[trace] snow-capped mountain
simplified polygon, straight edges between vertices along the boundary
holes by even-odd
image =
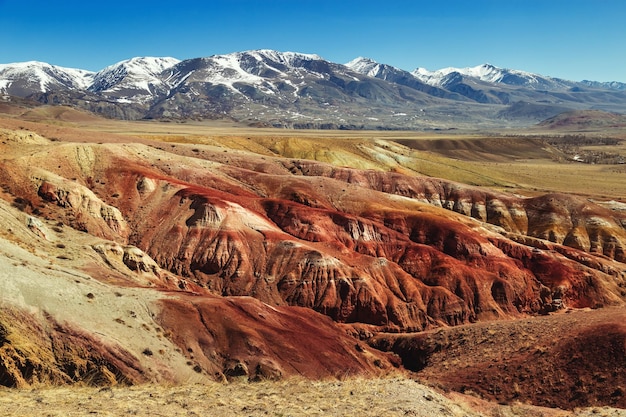
[[[389,65],[379,63],[369,58],[363,57],[358,57],[353,60],[345,64],[349,68],[360,73],[373,77],[382,78],[387,77],[388,75],[397,73],[403,70],[401,70]]]
[[[356,72],[372,77],[405,85],[409,84],[416,85],[422,85],[425,84],[415,77],[410,73],[404,70],[386,64],[382,64],[368,58],[363,57],[359,57],[345,64],[345,66]]]
[[[253,86],[269,94],[277,93],[278,86],[272,82],[278,80],[288,84],[295,73],[302,69],[299,75],[305,75],[306,70],[310,73],[315,72],[313,62],[322,62],[322,58],[316,55],[287,52],[279,52],[271,50],[256,50],[215,56],[190,60],[185,61],[171,68],[167,81],[171,86],[178,86],[182,83],[209,83],[214,86],[223,86],[235,93],[243,94],[240,90],[242,85]]]
[[[581,84],[594,88],[606,89],[619,90],[626,91],[626,83],[618,82],[614,81],[610,82],[602,82],[586,80],[582,80]]]
[[[155,104],[148,115],[157,118],[175,114],[183,114],[187,117],[207,117],[208,112],[218,115],[222,114],[254,120],[259,119],[259,113],[263,113],[263,119],[277,120],[271,124],[288,124],[307,125],[332,120],[339,125],[348,119],[337,114],[350,114],[351,122],[368,120],[366,113],[372,112],[374,107],[385,105],[402,108],[407,106],[422,105],[433,100],[432,96],[358,73],[346,66],[325,60],[318,55],[268,50],[255,50],[183,61],[163,72],[171,89],[169,96]],[[335,117],[329,117],[331,111],[335,113]]]
[[[92,92],[100,93],[111,97],[115,97],[122,100],[130,100],[137,99],[137,96],[155,96],[165,93],[169,90],[169,86],[162,76],[162,72],[180,62],[178,59],[168,57],[164,58],[150,57],[137,57],[128,60],[122,61],[107,67],[96,73],[91,84],[89,85],[88,90]]]
[[[423,68],[418,68],[411,73],[386,64],[382,64],[368,58],[358,57],[345,65],[353,70],[369,76],[388,80],[398,78],[408,78],[408,74],[424,83],[436,87],[444,87],[459,76],[472,78],[479,81],[492,84],[503,84],[515,86],[522,86],[536,89],[541,88],[571,88],[575,83],[568,81],[539,75],[523,71],[499,68],[490,64],[485,64],[474,67],[460,68],[450,67],[434,71],[429,71]]]
[[[449,67],[434,71],[429,71],[423,68],[418,68],[411,73],[426,84],[441,87],[445,87],[454,82],[458,82],[459,76],[466,77],[479,81],[492,84],[500,84],[533,89],[567,89],[573,87],[576,83],[568,81],[550,77],[543,76],[524,71],[500,68],[488,63],[473,67],[459,68]]]
[[[436,85],[432,85],[424,82],[420,79],[409,72],[390,65],[379,63],[369,58],[359,57],[345,64],[345,65],[354,71],[368,76],[377,78],[397,84],[403,85],[428,94],[437,97],[459,100],[465,100],[464,96],[443,89]]]
[[[42,93],[54,90],[77,90],[86,89],[91,83],[94,73],[89,71],[56,66],[41,62],[33,61],[11,64],[0,64],[0,93],[22,97],[38,92]]]
[[[420,67],[411,72],[361,57],[344,65],[328,61],[317,55],[264,49],[183,60],[172,58],[138,57],[109,66],[96,73],[35,62],[0,65],[0,95],[10,95],[46,103],[71,105],[112,117],[130,119],[153,118],[229,118],[253,124],[296,127],[383,128],[436,128],[453,125],[477,126],[510,123],[519,125],[541,120],[563,111],[590,108],[626,113],[626,90],[623,83],[572,82],[516,70],[504,69],[488,64],[465,68],[447,68],[431,72]]]

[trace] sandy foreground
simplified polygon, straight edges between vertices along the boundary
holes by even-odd
[[[292,379],[278,382],[269,381],[256,383],[236,382],[229,384],[216,383],[199,385],[167,386],[146,385],[142,386],[102,388],[74,387],[25,389],[21,390],[7,389],[0,390],[0,415],[7,416],[227,416],[448,416],[457,417],[494,416],[626,416],[626,410],[603,408],[593,408],[569,412],[520,404],[512,405],[498,405],[458,394],[443,395],[430,388],[404,378],[370,379],[351,379],[343,381],[312,381]]]

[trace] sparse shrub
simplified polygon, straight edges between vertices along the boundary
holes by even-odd
[[[31,208],[31,210],[33,206],[32,202],[26,199],[20,197],[16,197],[13,201],[13,206],[17,208],[21,211],[26,211],[27,208]]]

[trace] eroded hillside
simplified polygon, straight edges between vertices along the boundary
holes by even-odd
[[[626,299],[626,214],[576,195],[553,193],[524,197],[419,174],[408,148],[389,139],[361,140],[337,147],[307,148],[314,140],[233,137],[231,147],[226,137],[196,142],[155,140],[155,134],[133,139],[88,131],[79,143],[70,136],[43,137],[31,130],[11,128],[0,131],[3,229],[4,301],[12,313],[1,323],[6,327],[4,364],[7,386],[40,381],[70,382],[96,374],[95,381],[189,380],[195,378],[225,378],[242,375],[263,379],[296,374],[319,378],[347,373],[383,374],[397,366],[399,360],[358,341],[381,332],[412,332],[489,320],[516,319],[575,308],[623,306]],[[11,317],[22,315],[33,323],[18,342]],[[39,343],[36,338],[52,339],[52,346]],[[61,358],[59,345],[72,348]],[[74,346],[100,346],[102,351]],[[34,363],[43,355],[51,360]]]
[[[624,215],[599,206],[583,198],[556,194],[523,198],[436,179],[384,171],[343,168],[310,160],[260,156],[247,152],[188,145],[42,143],[20,145],[20,155],[5,161],[0,172],[9,194],[20,201],[24,210],[104,239],[138,247],[154,259],[157,265],[217,295],[250,295],[272,305],[292,305],[312,308],[340,322],[368,324],[379,330],[419,330],[443,324],[458,324],[486,318],[502,318],[548,311],[555,298],[572,307],[594,307],[621,303],[624,278],[621,264],[625,259],[626,232],[621,224]]]

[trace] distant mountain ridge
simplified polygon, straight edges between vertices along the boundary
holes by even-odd
[[[534,89],[569,89],[577,84],[574,82],[540,75],[518,70],[506,69],[500,68],[490,64],[483,64],[475,67],[457,68],[450,67],[434,71],[429,71],[423,68],[418,68],[412,72],[413,75],[427,84],[444,87],[456,76],[469,77],[484,82],[494,84],[502,84],[516,86],[522,86]]]
[[[343,65],[325,60],[317,55],[264,49],[180,61],[174,58],[137,57],[114,64],[96,72],[61,67],[35,61],[0,65],[0,94],[32,99],[43,103],[71,105],[111,117],[127,119],[161,118],[180,119],[200,119],[229,118],[251,124],[303,128],[400,128],[423,129],[461,126],[528,125],[567,110],[593,109],[626,112],[626,85],[621,83],[575,82],[484,64],[476,67],[452,68],[430,71],[420,68],[410,72],[362,57]],[[520,107],[524,103],[524,117],[519,117],[515,109]]]
[[[89,71],[62,67],[36,61],[10,64],[0,64],[0,93],[24,97],[35,92],[45,92],[54,89],[85,89],[89,86],[94,73]]]
[[[599,88],[603,88],[619,90],[626,90],[626,83],[619,82],[615,81],[607,82],[600,82],[594,81],[584,80],[580,83],[590,87]]]

